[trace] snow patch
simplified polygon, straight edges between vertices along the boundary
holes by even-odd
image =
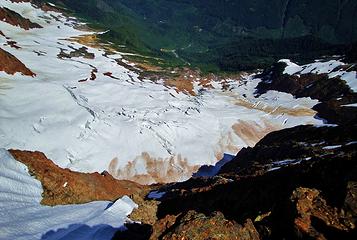
[[[87,204],[60,206],[51,207],[40,205],[43,190],[40,182],[32,177],[29,173],[27,167],[13,158],[9,152],[4,149],[0,149],[0,210],[1,214],[0,223],[0,239],[46,239],[50,240],[65,239],[111,239],[117,230],[122,228],[124,223],[129,220],[127,217],[137,205],[128,197],[123,197],[114,203],[106,201],[91,202]]]
[[[337,149],[342,147],[342,145],[336,145],[332,146],[326,146],[321,149],[325,150],[332,150]]]

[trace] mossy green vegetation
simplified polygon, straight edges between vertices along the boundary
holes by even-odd
[[[243,70],[266,66],[280,58],[291,58],[298,61],[315,58],[325,54],[340,54],[345,50],[344,45],[357,41],[357,1],[351,0],[240,0],[93,0],[71,1],[67,0],[49,0],[71,10],[77,16],[82,17],[96,26],[110,31],[100,37],[104,40],[112,42],[119,46],[125,45],[127,50],[165,60],[162,61],[151,60],[156,64],[160,64],[164,66],[183,66],[188,65],[201,68],[203,72],[216,71],[230,71]]]

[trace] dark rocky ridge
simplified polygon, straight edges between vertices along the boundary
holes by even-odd
[[[229,164],[222,169],[221,174],[213,178],[195,178],[183,183],[177,183],[162,190],[168,191],[159,206],[158,213],[159,219],[169,215],[175,215],[192,210],[209,215],[215,211],[222,212],[226,218],[242,224],[249,219],[254,220],[254,225],[260,235],[260,239],[336,239],[336,236],[345,239],[352,239],[355,235],[357,196],[356,188],[357,180],[357,167],[356,163],[357,151],[357,143],[348,144],[340,148],[323,152],[320,147],[314,150],[315,139],[309,142],[309,132],[315,131],[316,136],[326,136],[332,142],[348,142],[356,131],[356,127],[347,129],[326,127],[313,129],[309,126],[303,126],[283,132],[271,133],[254,148],[241,153]],[[315,155],[308,161],[304,161],[299,164],[287,166],[274,171],[268,171],[273,161],[294,157],[300,160],[312,153]],[[294,134],[303,136],[305,132],[306,150],[301,152],[301,156],[296,152],[290,150],[302,140],[299,136],[285,144],[281,145],[282,135],[294,138]],[[352,135],[344,137],[339,131],[350,131]],[[192,228],[198,227],[192,224]]]
[[[357,99],[356,94],[339,78],[330,78],[325,74],[309,74],[298,76],[282,74],[287,64],[277,63],[259,75],[263,80],[257,88],[257,94],[261,94],[269,90],[276,90],[293,94],[297,97],[311,97],[321,101],[315,108],[319,116],[325,118],[327,122],[340,124],[320,127],[310,126],[300,126],[271,133],[264,138],[254,147],[241,150],[233,160],[225,164],[215,177],[195,177],[185,182],[161,186],[160,191],[166,192],[158,207],[156,223],[151,226],[147,239],[357,239],[356,223],[357,219],[357,133],[356,109],[341,105],[355,103]],[[220,225],[221,235],[209,234],[210,238],[205,237],[206,231],[200,229],[214,229]],[[227,224],[237,228],[228,228]],[[232,236],[232,231],[238,234]]]

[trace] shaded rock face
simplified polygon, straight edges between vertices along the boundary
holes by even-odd
[[[38,152],[31,152],[15,150],[9,150],[16,160],[28,166],[31,175],[35,176],[42,184],[44,190],[42,204],[47,205],[52,205],[79,204],[93,201],[104,200],[114,201],[125,195],[145,195],[146,188],[133,182],[127,181],[120,181],[113,178],[110,174],[106,173],[101,174],[97,173],[93,173],[89,174],[85,173],[74,172],[68,169],[63,169],[57,166],[42,153]]]
[[[158,219],[164,219],[168,216],[176,216],[181,213],[193,210],[208,216],[216,211],[222,212],[227,220],[242,224],[250,219],[254,219],[253,225],[259,234],[260,239],[353,239],[356,235],[356,207],[357,156],[356,131],[356,127],[346,126],[333,128],[325,127],[300,126],[295,128],[272,133],[263,139],[256,147],[247,149],[244,154],[240,154],[230,163],[223,167],[219,175],[211,178],[193,178],[185,182],[163,187],[162,190],[167,192],[163,198],[158,208]],[[282,159],[299,159],[298,163],[293,161],[287,162],[277,168],[273,162],[281,162]],[[325,140],[327,144],[340,144],[341,147],[321,145],[315,145],[320,143],[321,139]],[[175,233],[174,229],[170,228],[168,237]],[[186,226],[196,227],[188,221]],[[287,140],[290,135],[291,141]]]
[[[43,28],[39,24],[31,22],[30,20],[23,17],[19,14],[5,7],[0,7],[0,19],[12,25],[20,27],[26,30],[32,29],[35,28]]]
[[[357,145],[352,143],[357,139],[356,133],[357,131],[357,125],[346,127],[343,126],[329,127],[299,126],[292,128],[283,130],[269,134],[263,139],[253,148],[247,148],[240,151],[234,159],[223,166],[220,171],[221,174],[227,173],[236,174],[240,176],[245,176],[258,175],[272,169],[282,167],[286,165],[292,165],[307,161],[331,158],[335,158],[337,154],[341,153],[347,156],[344,151],[354,151]]]
[[[36,74],[34,73],[29,69],[18,59],[14,56],[8,52],[0,48],[0,71],[3,71],[7,73],[7,74],[11,74],[20,73],[27,76],[32,76],[33,78]]]
[[[292,94],[296,97],[310,97],[314,99],[317,99],[322,102],[312,108],[318,112],[318,116],[325,119],[330,123],[343,124],[353,124],[357,122],[357,109],[343,106],[349,104],[357,102],[357,93],[354,93],[344,81],[340,79],[340,77],[329,78],[328,74],[310,74],[293,75],[283,74],[285,68],[287,64],[282,62],[278,62],[271,67],[266,69],[262,74],[258,75],[262,80],[257,87],[257,94],[259,95],[265,93],[270,90],[275,90]],[[353,65],[347,65],[343,67],[353,70]]]

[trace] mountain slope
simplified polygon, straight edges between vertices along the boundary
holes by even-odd
[[[83,172],[108,171],[116,178],[132,180],[145,184],[157,182],[170,182],[188,179],[201,165],[211,165],[222,159],[225,153],[235,155],[241,148],[254,145],[269,132],[302,124],[321,124],[322,120],[314,118],[316,112],[310,109],[319,102],[308,98],[295,99],[291,94],[270,91],[258,97],[255,96],[256,87],[261,80],[253,75],[244,73],[225,77],[211,76],[203,76],[192,69],[174,73],[165,78],[161,76],[157,79],[146,78],[144,73],[133,63],[129,62],[124,58],[128,53],[115,51],[111,45],[97,40],[101,34],[88,29],[82,30],[84,26],[73,18],[64,15],[54,9],[48,11],[24,2],[15,3],[3,0],[0,5],[14,11],[42,27],[27,30],[1,21],[0,26],[4,35],[0,39],[1,48],[12,54],[25,64],[37,76],[31,77],[1,73],[0,144],[7,149],[17,149],[41,151],[60,166]],[[8,45],[8,41],[15,41],[19,48]]]
[[[350,44],[357,41],[357,3],[352,0],[334,0],[326,2],[322,0],[304,1],[279,0],[269,1],[262,0],[254,1],[243,0],[239,1],[227,1],[211,0],[207,1],[157,0],[146,1],[136,0],[100,0],[73,2],[73,1],[54,1],[63,4],[77,14],[110,31],[103,37],[119,44],[123,44],[137,51],[162,57],[174,64],[184,64],[188,62],[208,70],[216,69],[225,70],[252,69],[268,65],[281,58],[293,58],[297,60],[312,59],[327,53],[341,53],[345,51],[342,47],[335,44]],[[174,49],[180,58],[171,53]]]

